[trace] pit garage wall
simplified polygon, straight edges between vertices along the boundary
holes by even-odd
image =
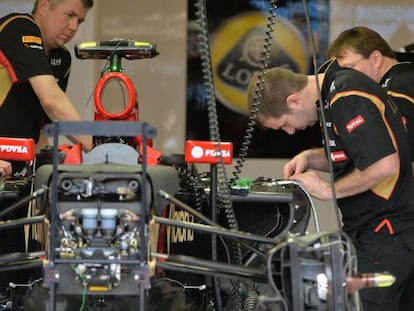
[[[166,153],[183,153],[185,141],[185,121],[186,39],[187,0],[95,0],[94,9],[89,12],[86,22],[82,24],[76,38],[67,46],[72,53],[74,44],[83,41],[107,40],[117,37],[128,38],[155,43],[160,54],[157,58],[131,61],[123,60],[124,69],[136,85],[140,108],[140,119],[156,127],[159,133],[154,146]],[[344,29],[356,25],[364,25],[379,31],[395,49],[414,42],[414,11],[411,0],[331,0],[330,33],[332,39]],[[79,60],[74,57],[68,91],[69,95],[77,105],[87,120],[93,118],[93,89],[105,64],[105,61]],[[282,178],[282,168],[286,160],[282,159],[269,160],[249,159],[245,164],[241,177],[263,177]],[[337,228],[334,209],[331,202],[323,202],[315,201],[322,230],[333,230]],[[33,0],[0,0],[0,15],[13,11],[30,12]],[[314,227],[311,223],[308,231],[314,231]],[[209,169],[201,167],[200,172]],[[109,101],[117,102],[112,97]],[[230,166],[229,172],[233,171]]]

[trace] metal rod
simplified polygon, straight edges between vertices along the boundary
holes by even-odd
[[[19,227],[30,224],[40,223],[44,222],[45,218],[46,218],[45,215],[39,215],[41,216],[36,216],[27,218],[23,218],[4,222],[0,222],[0,230],[10,229],[14,228]]]
[[[185,228],[218,235],[225,236],[233,238],[249,240],[262,243],[274,244],[278,244],[279,242],[278,240],[257,235],[246,232],[230,230],[222,227],[215,227],[207,225],[199,224],[188,222],[174,220],[156,216],[154,216],[153,219],[156,223]]]
[[[202,260],[193,258],[191,261],[187,261],[184,259],[180,262],[167,260],[165,261],[157,261],[156,266],[162,268],[177,271],[194,273],[201,274],[209,276],[213,275],[219,277],[234,279],[245,279],[261,281],[265,282],[267,277],[265,271],[256,269],[247,268],[243,266],[220,263],[214,262],[216,263],[211,262],[212,264],[216,264],[215,267],[211,267],[204,265],[205,261],[203,262]],[[199,260],[199,262],[195,261]]]
[[[12,212],[24,206],[25,207],[26,207],[26,203],[32,200],[42,193],[46,190],[45,186],[44,188],[40,188],[40,189],[36,191],[32,194],[23,198],[17,202],[5,209],[0,212],[0,218],[2,218]]]

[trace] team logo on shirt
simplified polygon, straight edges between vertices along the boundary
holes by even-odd
[[[391,80],[391,78],[387,78],[385,82],[382,84],[382,88],[388,88],[388,86]]]
[[[362,116],[363,115],[358,115],[358,116],[354,118],[347,123],[346,128],[348,132],[348,133],[352,133],[354,130],[366,122]]]
[[[335,81],[332,81],[331,86],[330,84],[329,90],[331,93],[335,91],[336,89],[335,85]]]
[[[53,66],[60,66],[62,62],[62,59],[60,58],[51,58],[50,60],[50,64]]]
[[[331,158],[333,162],[339,162],[344,161],[348,159],[344,151],[338,151],[334,152],[331,152]]]

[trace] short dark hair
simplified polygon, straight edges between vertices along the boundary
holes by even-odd
[[[334,57],[338,58],[341,57],[341,53],[346,49],[349,49],[361,55],[365,58],[368,58],[373,51],[377,50],[384,56],[396,59],[396,55],[392,49],[386,41],[380,34],[373,30],[367,27],[361,26],[357,26],[346,30],[339,34],[339,35],[331,44],[328,49],[328,53],[329,57]]]
[[[273,67],[266,70],[264,76],[259,72],[254,73],[248,87],[248,105],[251,110],[254,103],[259,100],[256,95],[258,86],[262,88],[261,93],[260,106],[259,104],[257,114],[267,118],[271,117],[278,118],[291,112],[286,102],[288,96],[303,89],[307,84],[308,79],[307,75],[300,73],[296,73],[289,69],[281,67]]]
[[[90,9],[92,8],[94,4],[94,0],[80,0],[83,4],[85,8]],[[39,2],[39,0],[35,0],[32,11],[32,14],[34,14],[37,10]],[[50,0],[53,6],[54,5],[59,4],[62,0]]]

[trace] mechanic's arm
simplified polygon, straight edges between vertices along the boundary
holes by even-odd
[[[81,121],[83,120],[79,112],[67,96],[56,82],[55,78],[51,75],[41,75],[28,78],[45,112],[51,120],[68,121]],[[74,144],[81,143],[84,150],[89,151],[92,147],[92,136],[67,136]]]
[[[388,177],[397,172],[399,160],[397,153],[394,153],[377,161],[363,170],[356,169],[351,173],[336,181],[335,184],[335,192],[336,198],[342,198],[358,194],[371,189]],[[309,171],[304,173],[293,175],[291,179],[299,181],[306,190],[314,197],[321,200],[328,200],[332,199],[332,189],[330,183],[321,178],[315,171]]]
[[[283,172],[284,174],[284,178],[290,178],[291,176],[305,172],[310,169],[314,169],[327,172],[329,169],[329,164],[326,157],[325,152],[323,148],[313,148],[315,149],[310,149],[303,151],[294,157],[287,163],[285,164]]]

